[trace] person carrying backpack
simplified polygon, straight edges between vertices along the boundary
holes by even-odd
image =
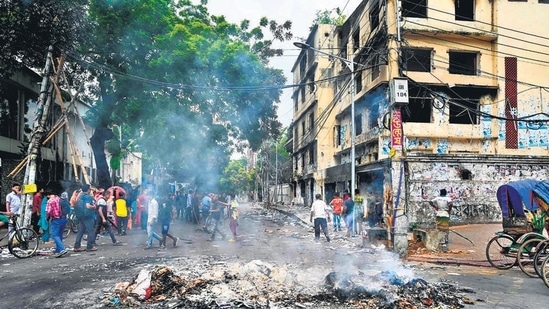
[[[51,221],[51,235],[56,247],[55,250],[54,255],[56,258],[64,256],[68,252],[65,247],[62,241],[63,236],[63,232],[67,222],[66,213],[64,216],[59,196],[55,195],[51,189],[49,189],[44,193],[48,198],[46,208],[46,215],[47,219]]]
[[[82,187],[82,192],[75,203],[74,210],[78,221],[78,231],[77,233],[73,251],[76,252],[81,252],[85,250],[81,248],[81,242],[84,234],[87,233],[87,242],[86,251],[97,251],[95,244],[96,235],[95,234],[95,218],[96,208],[95,201],[90,194],[90,185],[85,183]]]
[[[111,221],[109,220],[109,216],[113,214],[111,209],[111,213],[109,213],[106,199],[110,199],[110,193],[107,191],[102,190],[104,189],[99,189],[99,195],[97,201],[98,213],[99,217],[95,232],[97,235],[103,227],[109,235],[112,241],[113,245],[118,246],[123,244],[116,240],[112,227]]]

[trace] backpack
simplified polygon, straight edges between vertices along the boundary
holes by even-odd
[[[88,209],[85,204],[84,197],[88,196],[90,196],[84,193],[78,197],[78,198],[74,206],[74,208],[75,214],[78,219],[83,219],[88,218],[92,216],[95,210],[93,209]]]
[[[66,217],[69,213],[70,215],[71,209],[70,202],[66,199],[61,199],[60,202],[61,209],[61,213],[62,217]]]

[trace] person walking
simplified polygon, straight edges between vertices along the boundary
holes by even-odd
[[[234,194],[230,194],[232,198],[229,211],[230,222],[229,223],[230,229],[233,235],[231,239],[229,239],[229,242],[235,242],[237,237],[237,231],[238,221],[237,221],[239,214],[239,206]]]
[[[211,203],[211,207],[209,211],[209,216],[208,216],[213,222],[213,228],[211,234],[211,236],[209,240],[211,241],[215,240],[215,238],[216,234],[220,234],[223,241],[226,237],[225,233],[220,229],[220,227],[219,222],[221,218],[222,212],[222,204],[218,201],[219,197],[217,195],[213,195],[212,198]]]
[[[78,223],[78,231],[76,237],[73,252],[81,252],[85,250],[81,246],[81,242],[84,234],[87,233],[87,240],[86,251],[97,251],[95,244],[96,235],[94,226],[95,222],[96,205],[94,200],[90,193],[91,188],[89,184],[84,184],[82,187],[82,191],[75,204],[75,213],[79,222]]]
[[[355,229],[354,227],[355,234],[361,235],[363,232],[364,209],[364,198],[360,195],[360,191],[359,189],[355,189],[354,204],[354,211]]]
[[[328,229],[327,225],[330,220],[330,212],[331,210],[322,199],[321,194],[316,194],[315,197],[316,200],[312,203],[311,208],[310,221],[314,223],[315,241],[319,242],[320,238],[320,231],[321,229],[326,238],[327,242],[331,240],[328,234]]]
[[[356,237],[354,225],[355,227],[355,221],[354,202],[352,198],[351,200],[351,194],[347,191],[344,196],[344,203],[343,212],[345,216],[345,222],[347,226],[347,230],[346,237]]]
[[[136,201],[137,201],[136,222],[136,226],[141,228],[142,230],[146,230],[147,215],[147,199],[148,201],[147,194],[148,189],[144,189],[142,193],[137,197]]]
[[[453,204],[451,198],[447,196],[447,189],[440,189],[440,195],[432,200],[428,201],[431,206],[435,209],[436,213],[436,224],[438,231],[443,234],[439,243],[439,248],[444,252],[448,252],[450,216]]]
[[[38,224],[42,231],[41,236],[41,240],[43,244],[50,245],[55,244],[53,243],[55,242],[51,241],[50,226],[50,221],[46,214],[47,207],[47,203],[49,199],[47,195],[42,199],[42,200],[40,208],[40,215]]]
[[[341,217],[343,206],[343,200],[340,196],[339,192],[335,192],[332,200],[330,203],[330,207],[331,205],[333,209],[332,214],[333,212],[333,224],[334,232],[337,231],[342,231],[341,224]]]
[[[162,239],[158,234],[154,232],[154,226],[158,218],[159,206],[157,201],[154,197],[152,191],[147,191],[147,201],[148,205],[147,214],[148,212],[147,219],[147,241],[145,249],[151,249],[153,248],[152,244],[154,239],[161,241]]]
[[[98,215],[99,217],[95,232],[97,236],[100,232],[103,227],[109,235],[114,246],[118,246],[123,244],[117,240],[114,234],[111,222],[108,217],[113,215],[112,210],[112,203],[111,205],[111,209],[109,213],[109,208],[107,203],[107,199],[111,198],[111,194],[106,191],[102,189],[99,189],[100,194],[96,201],[97,205]]]
[[[166,242],[167,238],[171,239],[173,243],[173,247],[176,247],[179,239],[171,234],[169,233],[170,225],[173,219],[173,215],[174,207],[169,199],[164,199],[161,203],[158,218],[161,224],[161,232],[162,238],[160,242],[160,250],[166,250]]]
[[[118,235],[126,235],[126,232],[128,224],[128,220],[130,211],[126,201],[124,192],[119,192],[117,197],[117,192],[115,189],[113,195],[114,195],[115,203],[114,205],[115,209],[116,220],[118,231]]]
[[[207,194],[205,193],[201,201],[202,209],[201,208],[202,218],[203,230],[207,232],[209,232],[208,228],[210,212],[213,194]]]
[[[62,204],[59,196],[55,195],[51,189],[48,189],[45,193],[48,197],[46,208],[46,216],[51,223],[51,236],[55,244],[55,248],[54,255],[57,258],[61,257],[68,253],[62,241],[63,237],[63,233],[67,222],[67,216],[70,212],[70,204],[67,202]]]

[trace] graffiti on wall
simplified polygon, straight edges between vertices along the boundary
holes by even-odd
[[[545,122],[547,121],[547,117],[543,114],[533,117],[531,116],[542,112],[548,108],[548,102],[544,98],[537,95],[521,96],[518,101],[518,105],[521,109],[515,109],[511,111],[514,117],[521,119],[527,118],[530,120],[539,120],[539,122],[529,122],[519,121],[515,122],[516,127],[518,130],[518,149],[526,149],[536,147],[547,147],[549,144],[548,136],[549,132],[549,128]],[[503,141],[506,139],[506,120],[500,119],[498,122],[498,140]],[[499,116],[505,119],[505,109],[504,106],[499,108]]]
[[[424,224],[433,224],[435,219],[435,212],[427,201],[439,195],[440,189],[446,189],[454,204],[451,220],[455,223],[476,223],[501,221],[501,211],[496,196],[496,192],[499,187],[507,182],[530,178],[540,180],[547,179],[547,168],[542,165],[516,165],[477,163],[469,163],[453,164],[440,162],[432,163],[409,163],[408,201],[409,217],[410,222],[416,222]],[[472,179],[462,180],[464,170],[470,171],[473,175]]]

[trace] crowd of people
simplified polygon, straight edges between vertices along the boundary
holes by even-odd
[[[166,250],[168,239],[173,247],[177,246],[179,238],[170,233],[170,225],[177,221],[185,221],[190,224],[202,225],[202,229],[210,235],[209,240],[214,240],[218,234],[222,240],[226,238],[225,230],[222,226],[221,219],[228,219],[231,236],[229,241],[235,242],[237,235],[238,202],[233,194],[201,194],[193,190],[183,191],[158,196],[153,190],[145,189],[140,193],[127,192],[121,187],[96,188],[84,183],[80,189],[74,191],[71,196],[66,192],[59,193],[49,188],[41,188],[33,195],[31,225],[40,237],[41,243],[55,245],[54,257],[63,257],[68,251],[63,242],[63,236],[68,216],[74,216],[78,226],[73,251],[78,252],[99,250],[96,241],[99,236],[110,237],[113,245],[117,246],[122,244],[121,239],[126,236],[129,229],[140,229],[146,231],[147,237],[144,249],[152,249],[154,240],[158,241],[158,250]],[[0,226],[7,224],[10,215],[21,212],[21,186],[14,182],[11,192],[6,197],[6,212],[0,212]]]

